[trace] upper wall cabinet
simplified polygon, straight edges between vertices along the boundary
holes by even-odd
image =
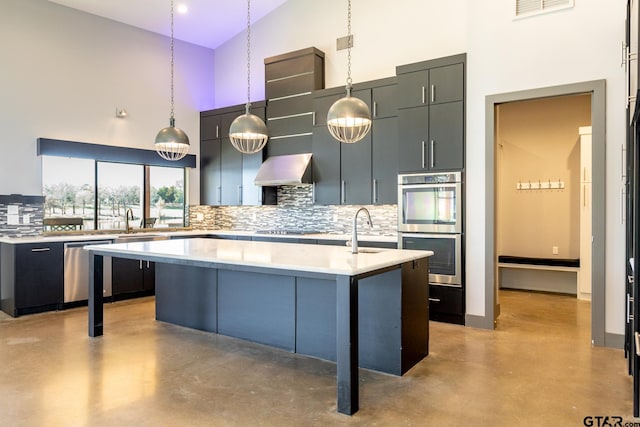
[[[200,171],[200,204],[205,205],[252,205],[275,204],[275,188],[254,186],[253,181],[264,158],[264,150],[254,154],[242,154],[233,147],[228,137],[230,125],[234,119],[245,112],[244,104],[220,109],[201,112]],[[265,114],[265,102],[260,102],[252,103],[251,112],[264,120]]]
[[[312,102],[311,96],[313,91],[324,88],[324,53],[317,49],[312,47],[265,59],[265,91],[267,99],[267,126],[269,130],[270,136],[267,146],[267,155],[270,156],[311,152],[311,146],[313,119]]]
[[[398,81],[398,108],[406,108],[464,100],[464,59],[464,55],[456,55],[456,56],[397,67]],[[444,60],[458,61],[452,64]]]
[[[388,78],[354,85],[352,95],[362,100],[369,106],[373,120],[372,130],[361,141],[351,144],[341,144],[331,136],[326,126],[327,113],[333,103],[347,94],[344,87],[333,88],[315,92],[313,101],[315,124],[313,129],[312,150],[313,155],[314,203],[321,204],[389,204],[396,203],[397,193],[397,112],[394,92],[396,84],[396,78]]]
[[[397,67],[398,79],[398,168],[400,172],[451,171],[464,169],[465,141],[465,78],[466,54],[453,56]]]

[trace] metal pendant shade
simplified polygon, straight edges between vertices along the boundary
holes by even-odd
[[[247,111],[246,113],[236,118],[232,123],[230,127],[229,136],[231,142],[235,149],[243,153],[249,154],[258,152],[265,146],[268,140],[268,131],[266,125],[258,116],[254,115]]]
[[[351,0],[348,0],[348,73],[346,89],[347,93],[345,97],[340,99],[333,104],[330,108],[327,115],[327,126],[332,136],[337,140],[343,143],[355,143],[363,139],[370,130],[372,122],[369,107],[363,101],[358,98],[351,96],[352,81],[351,74],[351,49],[352,45],[351,24]]]
[[[160,130],[157,135],[155,141],[155,147],[158,154],[163,158],[170,161],[175,161],[184,158],[189,150],[190,145],[188,137],[184,131],[175,127],[175,119],[171,117],[169,126]]]
[[[170,91],[171,95],[171,108],[169,126],[162,129],[158,132],[155,141],[155,148],[158,154],[163,158],[170,161],[176,161],[181,159],[187,155],[190,146],[189,139],[184,131],[175,127],[174,108],[174,5],[172,0],[171,3],[171,61],[170,65],[171,83]]]
[[[356,97],[352,97],[349,92],[345,97],[338,100],[330,107],[327,117],[327,124],[329,131],[334,138],[343,143],[354,143],[363,139],[369,131],[372,123],[369,109],[365,102]]]
[[[246,113],[238,117],[232,122],[229,132],[229,139],[234,148],[240,152],[246,154],[251,154],[256,153],[263,149],[268,140],[268,130],[264,121],[257,116],[250,113],[250,15],[250,0],[247,0],[247,94]]]

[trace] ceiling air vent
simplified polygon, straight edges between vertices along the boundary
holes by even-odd
[[[574,0],[516,0],[516,17],[522,17],[535,15],[574,7]]]

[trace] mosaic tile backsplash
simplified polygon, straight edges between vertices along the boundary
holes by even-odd
[[[11,195],[0,195],[0,236],[5,237],[13,237],[32,236],[39,235],[43,229],[44,203],[44,196],[29,196],[13,194]]]
[[[219,207],[205,206],[189,206],[189,225],[194,229],[226,229],[242,231],[275,230],[294,230],[302,232],[314,232],[340,234],[346,234],[351,232],[353,216],[360,205],[334,205],[322,206],[313,204],[312,193],[312,185],[308,184],[278,187],[278,204],[274,206],[223,206]],[[363,224],[365,215],[358,216],[363,225],[358,228],[359,235],[397,236],[397,205],[365,205],[372,217],[373,230]]]

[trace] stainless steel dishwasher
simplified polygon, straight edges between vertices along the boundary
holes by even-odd
[[[83,301],[88,299],[89,259],[90,253],[82,248],[87,245],[106,244],[114,243],[110,240],[103,241],[93,241],[69,242],[64,244],[64,303]],[[103,266],[103,297],[112,296],[112,278],[111,257],[104,257]]]

